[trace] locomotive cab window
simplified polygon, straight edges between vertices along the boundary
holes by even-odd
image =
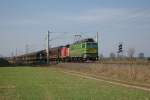
[[[85,48],[85,44],[82,44],[82,48]]]
[[[97,43],[93,43],[92,46],[93,48],[97,48],[98,47]]]
[[[87,43],[86,46],[87,44],[87,48],[97,48],[97,43]]]
[[[91,43],[87,43],[86,46],[87,48],[91,48],[92,47]]]

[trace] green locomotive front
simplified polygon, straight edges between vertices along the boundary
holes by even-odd
[[[78,41],[75,43],[71,45],[70,46],[70,54],[71,60],[97,60],[98,56],[98,43],[93,40],[92,38],[87,38],[89,39],[83,39],[85,40]]]

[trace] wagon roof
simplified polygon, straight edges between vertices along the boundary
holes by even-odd
[[[77,40],[74,44],[87,42],[94,42],[96,41],[92,38],[88,38],[78,41]]]

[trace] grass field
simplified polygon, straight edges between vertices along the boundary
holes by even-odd
[[[62,71],[55,68],[45,67],[44,68],[38,67],[0,67],[0,100],[150,100],[150,92],[143,91],[135,89],[132,89],[114,85],[108,83],[95,81],[95,80],[86,79],[74,76],[69,75],[62,72]]]
[[[64,63],[56,65],[60,68],[67,69],[67,70],[71,70],[79,72],[87,73],[92,74],[98,76],[103,76],[110,79],[120,80],[123,81],[135,83],[144,84],[150,87],[150,64],[110,64],[112,63],[108,64],[94,63]]]

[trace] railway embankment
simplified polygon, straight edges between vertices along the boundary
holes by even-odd
[[[62,63],[55,66],[56,67],[62,68],[63,70],[67,70],[80,73],[84,73],[91,76],[107,80],[110,80],[123,83],[136,85],[140,86],[149,87],[150,89],[150,65],[148,64],[130,64],[119,63],[115,64],[97,63]]]

